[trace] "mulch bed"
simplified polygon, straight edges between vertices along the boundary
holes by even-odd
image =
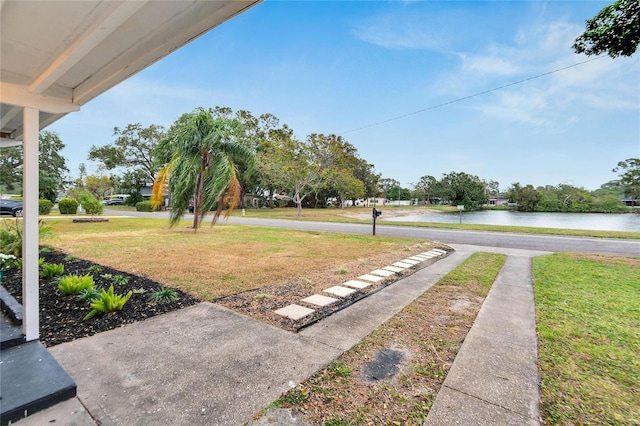
[[[113,284],[116,294],[125,294],[130,290],[135,291],[121,311],[94,317],[88,320],[82,320],[91,309],[88,303],[77,300],[75,296],[65,296],[57,288],[57,280],[40,277],[40,339],[45,346],[52,346],[112,329],[195,304],[201,301],[177,288],[178,301],[158,304],[147,301],[149,294],[161,288],[162,284],[149,279],[71,256],[54,250],[40,253],[46,263],[65,264],[64,274],[92,275],[97,288],[109,289],[114,277],[119,275],[129,278],[126,284]],[[313,314],[298,320],[292,320],[274,313],[278,309],[293,303],[305,306],[301,300],[315,293],[321,294],[323,289],[343,282],[418,253],[437,247],[448,252],[453,249],[441,244],[419,245],[408,251],[385,253],[343,264],[349,274],[341,275],[331,268],[301,277],[292,277],[287,283],[278,283],[214,299],[212,302],[261,321],[291,331],[296,332],[382,289],[436,261],[429,260],[347,296],[328,306],[305,305],[316,310]],[[1,285],[22,304],[22,277],[20,271],[14,268],[5,272]],[[100,267],[99,273],[90,269]]]
[[[108,289],[113,282],[113,277],[119,276],[127,277],[118,281],[129,279],[127,283],[113,284],[116,294],[126,294],[130,290],[134,292],[121,311],[97,316],[85,321],[82,320],[91,310],[89,303],[77,300],[75,295],[64,295],[58,290],[56,279],[47,279],[40,277],[39,295],[40,299],[40,340],[47,347],[88,336],[192,305],[198,303],[198,299],[175,288],[178,298],[175,302],[153,303],[148,301],[149,294],[164,286],[149,279],[73,257],[61,252],[53,251],[39,254],[46,263],[65,264],[64,275],[71,274],[84,275],[88,273],[93,276],[96,288]],[[18,302],[22,304],[22,275],[18,269],[12,268],[4,273],[2,285]],[[92,272],[92,267],[102,269]]]

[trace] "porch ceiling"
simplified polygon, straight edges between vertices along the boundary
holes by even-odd
[[[260,2],[262,0],[231,0],[115,1],[109,0],[47,1],[0,0],[0,110],[1,138],[4,143],[23,138],[22,107],[26,106],[40,109],[40,129],[44,128],[68,113],[76,110],[92,99],[211,29]]]

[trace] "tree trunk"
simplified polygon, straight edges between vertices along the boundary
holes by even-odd
[[[203,190],[203,177],[201,172],[197,177],[196,186],[196,190],[194,196],[194,213],[193,226],[195,232],[198,229],[199,225],[200,212],[202,200]]]
[[[274,204],[273,200],[274,196],[274,188],[272,187],[270,188],[269,189],[269,206],[272,210],[274,208]]]

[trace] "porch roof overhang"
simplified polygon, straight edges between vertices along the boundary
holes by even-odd
[[[82,105],[194,39],[256,4],[262,0],[170,0],[166,1],[140,0],[27,1],[21,0],[0,0],[0,147],[23,145],[23,274],[23,333],[28,341],[39,339],[38,250],[38,131],[71,112],[79,110]]]
[[[0,0],[0,146],[14,145],[23,138],[22,108],[27,107],[39,110],[39,128],[44,128],[70,112],[79,110],[82,105],[213,28],[260,2],[262,0],[183,0],[161,1],[145,0],[127,1],[99,0],[67,1],[36,1]]]

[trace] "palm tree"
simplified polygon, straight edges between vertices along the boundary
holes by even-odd
[[[164,165],[154,183],[152,202],[156,207],[161,204],[163,190],[168,181],[171,208],[170,219],[171,226],[177,224],[193,201],[194,214],[193,229],[197,230],[205,214],[217,207],[212,223],[216,222],[223,208],[228,205],[227,217],[238,203],[241,190],[236,162],[240,161],[252,167],[256,156],[253,151],[237,141],[244,129],[237,120],[224,117],[214,117],[212,111],[199,108],[193,112],[185,114],[174,123],[166,136],[159,143],[156,152],[156,158]]]

